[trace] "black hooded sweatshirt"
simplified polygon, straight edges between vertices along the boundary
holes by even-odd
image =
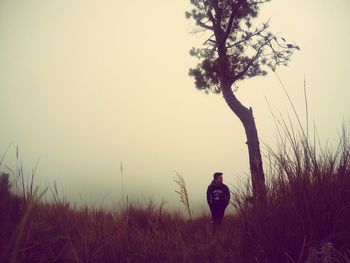
[[[210,207],[214,206],[227,207],[229,203],[230,199],[230,193],[229,189],[225,184],[221,183],[217,183],[213,180],[207,189],[207,200],[208,204]]]

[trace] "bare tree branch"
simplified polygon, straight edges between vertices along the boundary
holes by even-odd
[[[257,51],[256,55],[253,57],[242,71],[236,75],[234,77],[235,80],[238,80],[244,77],[249,69],[253,64],[259,57],[261,53],[261,51],[267,44],[267,42],[266,42],[262,45],[261,45]]]
[[[231,31],[234,19],[237,14],[237,12],[243,2],[243,0],[237,0],[237,3],[234,8],[234,4],[232,4],[232,10],[229,20],[228,25],[225,32],[225,40],[227,39]]]
[[[211,21],[212,19],[213,25],[213,26],[220,30],[222,30],[221,25],[221,17],[222,13],[221,9],[218,4],[218,0],[210,0],[211,5],[213,8],[215,12],[215,19],[213,16],[211,12],[211,10],[209,10],[208,15]]]
[[[256,29],[256,31],[245,38],[232,44],[227,46],[227,48],[230,48],[234,46],[238,45],[247,41],[251,39],[255,36],[260,35],[261,37],[261,33],[265,31],[269,26],[269,22],[270,21],[266,22],[260,30]]]
[[[199,26],[209,30],[213,30],[214,29],[213,26],[210,26],[204,23],[200,20],[197,20],[197,23]]]

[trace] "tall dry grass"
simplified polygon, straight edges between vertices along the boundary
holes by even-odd
[[[298,133],[289,122],[275,119],[280,135],[277,151],[266,146],[264,150],[267,175],[267,205],[264,213],[255,209],[250,198],[251,192],[250,187],[234,190],[231,202],[236,208],[236,214],[226,216],[222,226],[217,231],[213,231],[209,216],[201,216],[188,220],[182,214],[165,210],[163,202],[159,204],[151,201],[146,205],[135,203],[129,203],[122,209],[111,211],[89,207],[77,208],[59,196],[56,184],[51,190],[54,199],[49,203],[40,199],[41,193],[32,183],[34,177],[30,175],[32,182],[25,183],[21,181],[24,177],[22,172],[0,176],[0,262],[191,262],[350,262],[350,146],[348,133],[343,126],[338,145],[332,151],[330,147],[321,147],[316,137],[311,140],[303,131]],[[188,214],[190,210],[186,185],[182,177],[177,177],[179,191]],[[18,187],[13,182],[12,193],[9,176],[16,178]]]
[[[254,239],[258,238],[254,233],[259,234],[254,227],[261,216],[238,200],[240,214],[244,215],[248,231],[252,232],[251,239],[247,244],[250,250],[255,251],[256,255],[268,262],[327,262],[320,259],[325,256],[332,258],[332,262],[349,262],[346,255],[350,252],[350,158],[350,151],[348,137],[344,128],[338,147],[333,151],[328,148],[323,148],[311,143],[302,135],[297,135],[292,128],[284,129],[287,134],[287,140],[280,144],[277,153],[268,148],[267,158],[269,161],[267,218],[264,218],[264,225],[263,236],[259,238],[262,244],[254,244]],[[327,244],[331,244],[331,255],[322,254],[322,248]],[[315,257],[315,261],[310,260]]]
[[[192,214],[189,199],[189,194],[187,190],[186,183],[183,176],[177,172],[176,173],[176,177],[174,178],[174,182],[176,183],[179,188],[179,190],[175,190],[175,192],[179,195],[179,199],[180,203],[182,203],[186,209],[187,212],[191,221],[192,217]]]

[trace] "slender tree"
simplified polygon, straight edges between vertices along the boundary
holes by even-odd
[[[195,33],[201,32],[208,37],[200,48],[192,48],[190,54],[197,57],[201,60],[195,69],[190,69],[189,74],[195,78],[195,84],[198,89],[218,94],[222,94],[227,104],[243,124],[247,140],[253,193],[254,199],[266,202],[266,194],[264,174],[258,136],[252,109],[243,105],[235,95],[239,81],[257,76],[266,76],[268,68],[274,71],[278,65],[286,65],[294,51],[300,48],[293,44],[287,43],[283,37],[273,34],[269,30],[269,21],[253,28],[252,20],[258,16],[260,6],[270,0],[191,0],[193,9],[185,13],[186,17],[195,20]]]

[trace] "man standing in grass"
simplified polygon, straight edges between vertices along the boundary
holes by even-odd
[[[225,210],[228,205],[230,201],[230,192],[228,187],[224,184],[223,183],[223,173],[219,172],[215,172],[213,176],[213,180],[207,189],[207,200],[212,216],[213,221],[216,225],[220,225],[224,215]]]

